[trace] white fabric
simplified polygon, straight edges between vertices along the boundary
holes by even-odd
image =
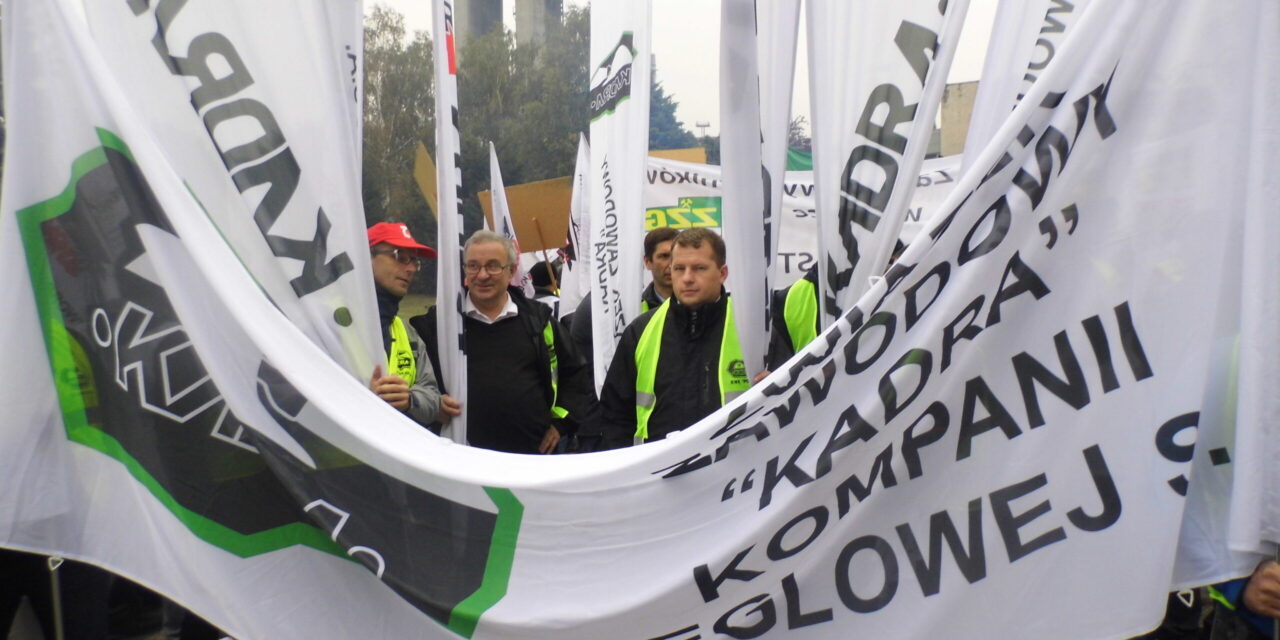
[[[1223,434],[1224,368],[1235,333],[1272,342],[1241,317],[1280,292],[1235,290],[1274,270],[1275,256],[1245,235],[1269,229],[1276,191],[1268,169],[1280,162],[1272,120],[1280,11],[1263,1],[1222,4],[1094,0],[1072,38],[974,164],[1000,169],[963,175],[930,228],[907,249],[896,270],[790,362],[730,405],[667,440],[627,450],[563,457],[509,455],[466,447],[430,435],[372,394],[297,328],[264,294],[175,171],[149,121],[138,117],[67,0],[15,0],[5,4],[6,160],[0,218],[0,369],[10,384],[0,385],[0,545],[89,560],[159,590],[242,640],[310,638],[689,638],[697,636],[1089,639],[1131,637],[1157,625],[1178,554],[1221,555],[1207,538],[1188,548],[1179,478],[1196,483],[1206,451],[1189,443]],[[1242,419],[1262,406],[1236,408],[1237,432],[1267,427]],[[1224,560],[1202,575],[1217,580],[1240,570]],[[219,409],[235,414],[243,432],[229,437]],[[480,585],[459,597],[455,584]]]
[[[435,111],[436,171],[438,201],[437,214],[437,236],[438,250],[436,320],[441,383],[460,404],[462,413],[452,418],[445,431],[456,442],[467,443],[466,430],[467,402],[466,397],[467,363],[462,339],[461,306],[465,293],[462,288],[463,236],[464,227],[460,208],[462,191],[460,162],[461,148],[458,126],[457,61],[454,32],[454,0],[433,0],[433,33],[444,35],[433,38]]]
[[[1090,0],[1000,0],[968,128],[962,158],[976,158],[1033,83],[1050,64],[1065,41],[1070,30],[1088,6]],[[962,167],[967,170],[971,164],[966,160]]]
[[[800,0],[763,0],[756,3],[756,26],[759,36],[757,44],[761,103],[762,152],[763,162],[770,181],[766,194],[772,223],[768,230],[769,236],[768,250],[771,273],[777,261],[783,216],[783,183],[785,179],[800,15]]]
[[[721,0],[720,49],[720,73],[721,169],[725,179],[723,190],[723,211],[727,218],[722,229],[726,247],[727,287],[734,291],[734,319],[747,375],[752,378],[765,368],[765,352],[769,339],[768,316],[770,285],[768,276],[774,255],[768,239],[777,214],[768,208],[773,198],[765,190],[767,169],[762,159],[761,99],[757,49],[756,4],[754,0]]]
[[[337,0],[317,7],[306,0],[264,2],[195,0],[184,3],[83,2],[83,9],[110,74],[129,88],[127,99],[165,145],[163,152],[262,286],[290,319],[361,381],[387,360],[380,341],[360,193],[360,121],[358,61],[346,55],[361,48],[362,18],[359,1]]]
[[[1241,328],[1235,352],[1239,357],[1233,380],[1238,381],[1236,408],[1235,489],[1230,507],[1230,542],[1234,550],[1264,553],[1273,558],[1280,539],[1280,477],[1276,462],[1280,458],[1280,348],[1276,320],[1280,315],[1280,297],[1276,293],[1280,275],[1280,261],[1275,260],[1275,247],[1280,238],[1280,223],[1275,214],[1275,203],[1280,201],[1280,181],[1275,180],[1275,171],[1253,161],[1280,145],[1280,124],[1264,105],[1280,100],[1280,95],[1273,82],[1250,86],[1254,108],[1251,119],[1237,121],[1237,126],[1250,133],[1248,144],[1237,161],[1241,173],[1247,177],[1243,197],[1250,207],[1270,211],[1272,215],[1247,218],[1238,254],[1242,270],[1238,299]],[[1241,73],[1263,78],[1276,71],[1266,69],[1280,54],[1273,27],[1279,7],[1269,3],[1261,8],[1256,28],[1245,36],[1258,47],[1258,53],[1241,61]]]
[[[854,2],[812,2],[807,5],[814,178],[819,229],[819,278],[821,326],[826,327],[854,304],[888,262],[932,131],[936,112],[968,5],[967,1],[904,0],[892,3]]]
[[[589,181],[590,213],[590,249],[593,268],[591,293],[594,366],[597,391],[601,388],[620,336],[627,325],[639,315],[641,284],[643,230],[639,223],[622,224],[628,212],[642,209],[644,167],[648,146],[651,70],[650,48],[651,0],[635,0],[623,3],[596,3],[591,13],[590,72],[590,136],[591,144]]]
[[[586,244],[589,239],[589,216],[586,210],[589,204],[588,190],[589,146],[584,135],[580,134],[572,185],[569,222],[569,243],[573,251],[574,260],[565,260],[561,274],[560,291],[559,317],[574,313],[581,299],[591,291],[591,252]]]

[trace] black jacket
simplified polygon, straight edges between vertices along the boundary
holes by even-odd
[[[589,380],[584,377],[587,370],[576,350],[553,317],[551,309],[542,303],[528,300],[518,288],[509,287],[508,292],[518,311],[516,318],[499,322],[517,321],[523,329],[521,335],[529,341],[536,356],[535,369],[539,379],[542,396],[540,405],[550,409],[552,402],[569,411],[567,418],[549,420],[563,435],[573,434],[583,419],[592,400]],[[433,306],[426,314],[413,318],[409,321],[419,332],[427,346],[428,356],[443,392],[447,393],[440,375],[436,320],[437,307]],[[544,328],[550,325],[557,356],[558,395],[553,391],[551,375],[550,356],[543,334]],[[464,319],[464,341],[466,341],[468,321]],[[501,381],[493,381],[500,386]]]
[[[720,351],[729,297],[722,289],[721,298],[694,311],[680,303],[673,296],[663,330],[654,386],[656,402],[648,424],[649,440],[663,439],[668,433],[688,427],[721,407],[719,372]],[[636,369],[635,353],[641,335],[657,310],[652,308],[629,325],[621,337],[600,395],[600,426],[606,449],[632,445],[636,427]]]
[[[791,287],[783,289],[772,291],[771,318],[771,335],[766,360],[768,369],[777,370],[796,353],[806,345],[793,345],[785,317],[785,306],[787,297],[791,291]],[[807,271],[802,279],[808,281],[815,286],[815,298],[817,294],[818,273],[816,264]],[[813,319],[815,331],[821,334],[820,313],[815,315]]]
[[[579,352],[584,359],[588,367],[593,367],[593,350],[591,294],[587,293],[580,301],[574,312],[568,316],[570,327],[570,336]],[[642,305],[647,305],[648,310],[656,309],[663,302],[656,293],[651,281],[642,292],[641,297]]]

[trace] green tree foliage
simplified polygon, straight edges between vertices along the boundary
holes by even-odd
[[[490,189],[488,142],[495,142],[505,184],[512,185],[569,175],[574,168],[579,133],[589,128],[589,9],[566,7],[560,24],[552,26],[542,44],[519,44],[506,29],[469,38],[458,54],[459,123],[465,233],[481,227],[482,221],[477,192]],[[363,195],[367,221],[392,220],[407,222],[418,239],[433,244],[436,226],[411,175],[416,146],[421,139],[434,157],[434,94],[431,40],[421,33],[407,39],[403,18],[396,11],[376,5],[365,21],[365,87]],[[675,116],[676,102],[655,81],[651,90],[651,149],[694,147],[698,141]]]
[[[812,152],[812,142],[808,132],[808,121],[806,117],[802,115],[797,115],[789,122],[788,129],[788,147],[802,151],[808,152]]]
[[[711,165],[720,165],[720,136],[716,136],[703,136],[698,139],[699,145],[703,147],[707,155],[707,163]]]
[[[656,67],[651,90],[649,140],[649,149],[679,149],[699,146],[698,140],[676,116],[677,102],[668,95],[656,79]]]
[[[561,24],[552,26],[544,44],[519,44],[508,30],[471,38],[460,55],[459,74],[460,124],[463,154],[464,208],[470,229],[481,225],[479,203],[473,194],[490,188],[488,142],[493,141],[499,156],[505,184],[512,185],[568,175],[573,171],[578,134],[587,127],[589,19],[587,10],[569,8]]]
[[[415,182],[412,173],[417,144],[421,139],[431,146],[434,135],[434,90],[431,41],[422,32],[407,40],[403,17],[393,10],[377,4],[365,20],[364,119],[362,186],[366,220],[371,224],[378,221],[403,221],[410,225],[417,239],[434,241],[436,226]]]

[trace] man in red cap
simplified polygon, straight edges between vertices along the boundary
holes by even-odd
[[[446,422],[460,411],[459,403],[447,395],[442,395],[427,357],[426,346],[414,328],[400,319],[397,315],[400,303],[421,266],[421,259],[436,258],[435,250],[415,241],[405,223],[382,222],[369,227],[367,232],[380,319],[382,342],[388,356],[387,368],[376,367],[369,388],[382,399],[424,426]]]

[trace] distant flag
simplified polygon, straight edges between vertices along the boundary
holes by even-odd
[[[532,300],[534,296],[534,290],[531,276],[522,266],[520,258],[522,254],[512,218],[499,163],[494,145],[490,141],[489,146],[492,207],[492,215],[499,234],[511,241],[515,248],[514,273],[511,285],[519,287],[528,299]]]

